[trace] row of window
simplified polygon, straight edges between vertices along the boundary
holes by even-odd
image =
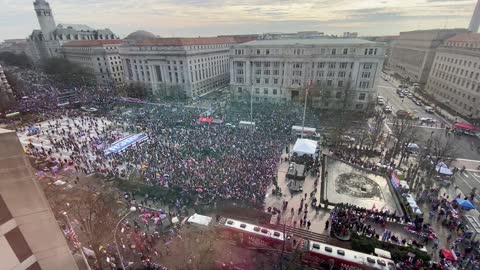
[[[474,43],[466,42],[455,42],[451,41],[446,43],[446,46],[458,47],[469,48],[476,48],[476,49],[480,48],[480,44],[478,42]]]
[[[309,53],[312,54],[316,53],[325,54],[328,52],[331,55],[346,55],[350,53],[355,53],[357,49],[353,48],[329,48],[331,49],[323,48],[308,49],[300,48],[289,49],[269,48],[252,48],[250,49],[235,49],[234,52],[235,55],[247,55],[245,54],[254,55],[286,55],[294,55],[298,56],[305,55]],[[365,48],[364,55],[377,55],[378,48]]]
[[[470,95],[470,94],[455,88],[449,86],[438,81],[434,80],[431,79],[430,82],[429,86],[435,86],[439,88],[444,89],[449,92],[469,101],[476,102],[476,98]],[[476,86],[476,92],[479,93],[480,91],[480,84],[477,88]]]
[[[439,64],[438,67],[436,63],[434,66],[434,70],[435,69],[446,71],[462,76],[473,78],[474,72],[472,71],[469,72],[468,70],[456,67],[449,66],[444,64]],[[479,73],[477,71],[475,74],[475,78],[477,81],[479,77]]]
[[[472,91],[476,91],[478,94],[480,91],[480,84],[477,85],[476,83],[464,78],[460,78],[460,77],[437,70],[434,70],[433,75],[438,78],[443,80],[448,81],[459,86],[463,87]],[[476,76],[477,78],[478,76],[478,72]],[[431,80],[434,82],[436,81]]]
[[[466,94],[451,88],[445,85],[441,84],[435,84],[427,86],[427,90],[431,91],[435,91],[437,93],[442,97],[450,101],[450,105],[456,110],[466,115],[475,114],[476,116],[480,116],[480,110],[476,107],[472,106],[472,103],[476,102],[476,98],[473,97],[470,103],[465,102],[465,98]],[[468,96],[468,100],[470,100],[470,96]]]
[[[473,64],[473,68],[477,68],[477,62],[468,61],[464,59],[460,59],[452,57],[437,55],[436,58],[437,61],[441,61],[441,62],[459,65],[461,65],[465,67],[472,67]]]

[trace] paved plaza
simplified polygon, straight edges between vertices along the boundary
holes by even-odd
[[[331,158],[326,161],[327,165],[326,188],[325,196],[328,202],[336,204],[339,203],[350,203],[365,208],[370,209],[375,208],[381,210],[389,210],[390,213],[396,212],[401,213],[400,207],[396,204],[385,177],[373,174],[354,167],[346,163]]]

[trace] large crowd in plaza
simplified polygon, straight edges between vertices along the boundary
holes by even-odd
[[[19,134],[27,134],[33,123],[37,121],[38,133],[29,135],[31,142],[27,148],[32,156],[58,163],[56,170],[70,168],[86,173],[99,172],[113,177],[126,178],[130,175],[138,174],[143,184],[171,189],[178,188],[187,196],[208,201],[224,199],[245,202],[254,206],[262,206],[268,187],[273,182],[284,146],[294,141],[289,129],[301,121],[301,110],[286,110],[281,106],[271,105],[256,109],[253,116],[257,128],[239,128],[238,123],[246,117],[235,114],[223,115],[224,124],[203,123],[198,121],[202,110],[181,106],[159,106],[151,104],[127,104],[114,99],[110,90],[84,86],[75,89],[77,101],[97,107],[100,111],[94,116],[88,113],[57,107],[60,94],[73,88],[69,85],[59,84],[47,76],[32,71],[14,70],[18,78],[31,88],[23,98],[18,99],[18,111],[35,113],[35,119],[26,126],[16,128]],[[399,244],[428,244],[428,239],[420,238],[412,242],[386,229],[382,234],[364,221],[369,220],[384,226],[387,222],[404,220],[397,213],[361,208],[350,205],[337,205],[330,218],[332,231],[339,236],[354,232]],[[449,243],[452,249],[458,250],[463,224],[454,219],[446,199],[432,196],[431,218],[436,217],[449,228],[453,235],[460,235],[455,241],[451,235]],[[333,156],[367,170],[380,171],[386,167],[361,158],[366,155],[365,151],[352,146],[332,150]],[[118,153],[105,156],[105,149],[114,142],[131,133],[145,133],[149,140]],[[161,256],[161,251],[154,249],[157,235],[141,233],[138,239],[145,247],[144,263],[149,264],[149,256]],[[463,251],[460,261],[467,260],[473,264],[473,255]],[[124,224],[126,231],[140,231],[136,224]],[[311,228],[306,214],[300,226]],[[112,108],[113,103],[118,109],[110,111],[104,107]]]
[[[28,74],[19,71],[18,75],[26,84],[37,86],[33,96],[20,100],[19,109],[48,114],[50,118],[39,127],[39,132],[33,136],[29,147],[32,154],[57,161],[61,165],[72,164],[78,170],[85,172],[100,172],[121,178],[134,171],[139,173],[144,183],[155,186],[172,187],[181,187],[186,194],[195,194],[204,199],[230,199],[247,202],[256,205],[261,203],[276,171],[282,150],[291,137],[289,128],[299,120],[299,114],[284,110],[274,105],[256,111],[253,118],[257,124],[255,130],[197,122],[201,111],[184,107],[175,108],[142,104],[141,105],[129,104],[130,113],[109,113],[94,117],[82,115],[77,111],[67,112],[70,117],[65,117],[65,110],[55,109],[57,96],[63,91],[62,86],[55,86],[48,76]],[[116,140],[125,135],[125,131],[132,133],[142,132],[148,135],[148,141],[119,153],[106,156],[102,151]],[[78,99],[84,103],[109,104],[108,97],[91,95],[92,87],[78,89]],[[236,115],[226,115],[227,122],[236,124],[243,119]],[[41,136],[48,138],[40,145],[33,143]],[[28,127],[24,127],[20,132],[27,132]]]

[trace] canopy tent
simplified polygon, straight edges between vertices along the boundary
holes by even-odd
[[[476,128],[476,127],[468,123],[464,122],[458,122],[454,124],[454,127],[457,128],[466,130],[471,131],[475,130]]]
[[[462,207],[468,210],[474,209],[476,207],[468,200],[464,200],[460,198],[456,198],[456,202]]]
[[[411,194],[408,194],[406,197],[407,203],[410,208],[411,208],[414,213],[421,215],[422,213],[414,198]]]
[[[312,140],[308,139],[297,139],[297,140],[293,148],[293,153],[298,153],[296,154],[300,156],[305,155],[315,155],[317,148],[317,141]]]
[[[456,255],[452,250],[448,249],[441,249],[440,252],[446,260],[452,261],[456,261],[457,260],[457,256]]]
[[[213,119],[209,117],[200,116],[198,120],[199,123],[205,122],[208,123],[212,123]]]
[[[437,165],[436,170],[437,172],[444,175],[453,175],[453,173],[448,167],[445,163],[441,162]]]

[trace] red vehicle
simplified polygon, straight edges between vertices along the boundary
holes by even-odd
[[[298,239],[298,245],[292,236],[286,235],[280,231],[247,223],[245,222],[232,219],[223,219],[216,227],[218,238],[233,242],[233,244],[250,249],[285,251],[285,255],[295,259],[297,263],[308,265],[310,268],[322,270],[327,269],[350,270],[395,270],[396,268],[392,260],[330,245],[305,239]]]
[[[395,270],[396,268],[394,262],[388,259],[358,252],[314,241],[305,240],[303,243],[301,261],[305,264],[316,269],[332,269],[347,270]]]

